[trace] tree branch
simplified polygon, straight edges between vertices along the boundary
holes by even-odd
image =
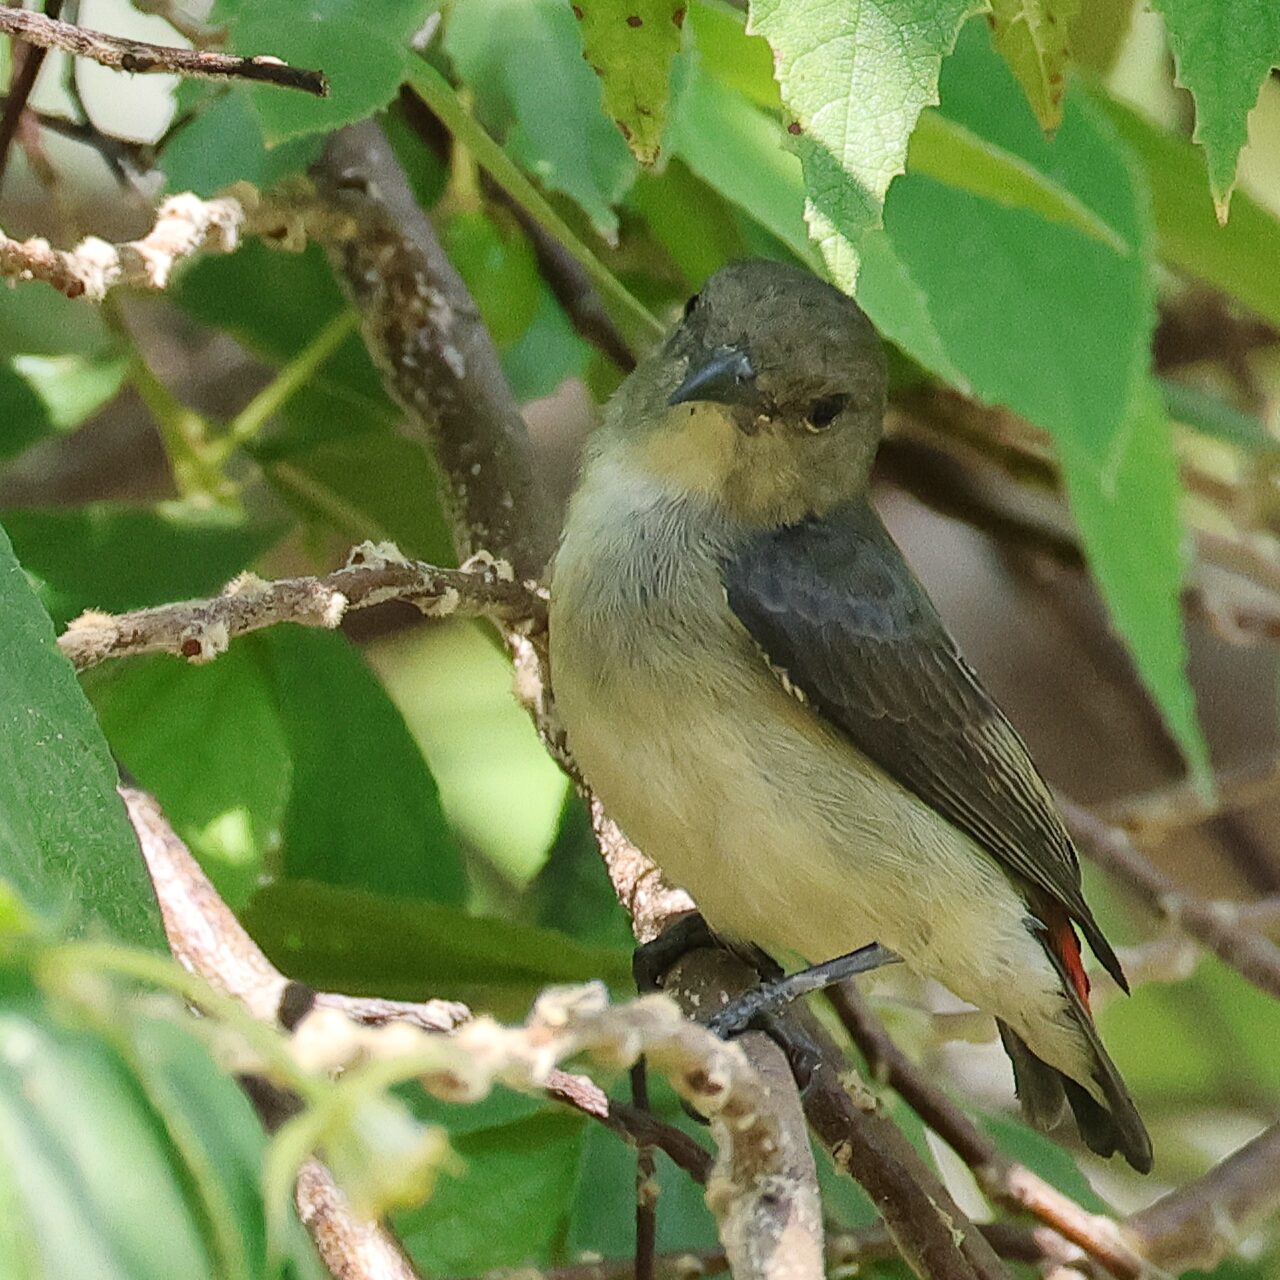
[[[1249,1231],[1280,1212],[1280,1123],[1275,1123],[1192,1183],[1173,1191],[1127,1220],[1126,1229],[1145,1255],[1157,1266],[1178,1270],[1193,1269],[1210,1271],[1222,1261]]]
[[[235,579],[220,596],[139,610],[116,616],[91,611],[74,620],[59,638],[59,647],[79,671],[110,658],[156,652],[175,653],[194,663],[205,663],[225,651],[232,637],[286,622],[322,629],[336,629],[348,612],[395,600],[413,604],[429,617],[488,617],[515,629],[538,630],[545,626],[546,592],[535,585],[515,582],[509,566],[479,556],[456,571],[405,560],[392,546],[365,543],[351,551],[346,567],[324,576],[264,581],[248,574]]]
[[[1082,806],[1059,794],[1058,803],[1073,835],[1080,843],[1083,851],[1113,876],[1157,916],[1175,924],[1265,993],[1280,1000],[1280,946],[1253,930],[1235,911],[1223,909],[1223,904],[1206,902],[1183,892],[1173,881],[1141,855],[1125,831],[1107,823]]]
[[[1007,1159],[999,1149],[931,1080],[921,1073],[884,1030],[852,983],[843,983],[828,992],[828,998],[846,1030],[866,1060],[873,1077],[890,1085],[930,1128],[942,1138],[972,1170],[983,1191],[1008,1209],[1033,1215],[1064,1240],[1078,1247],[1120,1280],[1136,1280],[1145,1273],[1145,1264],[1113,1220],[1091,1213],[1026,1168]]]
[[[236,250],[243,234],[256,234],[287,248],[302,248],[309,234],[334,235],[342,233],[332,214],[318,209],[313,202],[292,199],[286,195],[264,202],[248,184],[238,184],[233,194],[206,201],[188,192],[170,197],[159,206],[153,227],[143,238],[117,245],[89,236],[72,250],[57,250],[41,237],[17,242],[0,231],[0,280],[43,281],[69,297],[100,301],[110,290],[124,285],[153,290],[165,289],[176,266],[203,252],[226,254]],[[40,16],[20,10],[0,7],[0,21],[6,15]]]
[[[322,71],[294,68],[272,56],[238,57],[199,49],[191,50],[158,45],[94,31],[57,20],[38,12],[0,7],[0,33],[43,49],[56,48],[114,69],[135,74],[168,73],[190,78],[221,81],[240,80],[270,84],[322,97],[328,95],[328,82]]]
[[[540,578],[554,546],[555,522],[545,495],[534,479],[528,431],[504,376],[497,351],[461,278],[450,263],[377,124],[367,121],[334,134],[316,171],[320,198],[350,218],[350,234],[325,241],[336,272],[361,316],[366,343],[390,390],[408,414],[408,430],[431,447],[445,480],[456,545],[461,559],[483,549],[510,562],[521,579]]]

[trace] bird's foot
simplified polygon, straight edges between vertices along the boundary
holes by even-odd
[[[702,948],[716,948],[729,951],[755,970],[763,978],[770,982],[782,978],[783,970],[767,953],[754,945],[731,942],[715,934],[699,912],[693,911],[678,917],[655,939],[636,948],[633,957],[633,975],[638,991],[645,993],[660,990],[666,973],[685,955]]]
[[[857,950],[790,975],[760,984],[742,993],[711,1018],[708,1025],[721,1038],[730,1038],[758,1024],[762,1016],[774,1015],[799,998],[824,989],[846,979],[901,960],[897,954],[877,943],[872,943]]]

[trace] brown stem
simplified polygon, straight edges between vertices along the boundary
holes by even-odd
[[[1263,992],[1280,999],[1280,946],[1245,925],[1234,912],[1222,911],[1220,906],[1185,893],[1168,877],[1143,857],[1125,831],[1108,823],[1061,794],[1057,800],[1072,833],[1086,854],[1111,874],[1156,915],[1177,925]]]
[[[336,629],[348,612],[395,600],[411,603],[429,617],[485,617],[535,630],[545,626],[545,594],[538,587],[514,581],[508,568],[481,558],[455,571],[403,560],[392,549],[366,544],[352,552],[347,567],[323,576],[264,581],[248,574],[236,579],[219,597],[148,608],[116,616],[90,612],[73,621],[59,639],[59,647],[80,671],[109,658],[155,652],[175,653],[194,663],[207,662],[224,651],[233,637],[285,622],[323,629]]]
[[[110,35],[59,21],[38,12],[0,7],[0,33],[43,49],[56,48],[114,69],[135,74],[166,73],[206,80],[239,80],[265,83],[322,97],[328,95],[328,82],[322,71],[294,68],[271,56],[238,57],[200,49],[186,50]]]
[[[827,995],[841,1022],[867,1062],[873,1077],[890,1085],[924,1121],[969,1165],[986,1193],[1006,1207],[1031,1214],[1064,1239],[1079,1247],[1119,1280],[1135,1280],[1144,1273],[1144,1263],[1112,1220],[1089,1212],[1024,1167],[1008,1160],[993,1143],[938,1086],[920,1072],[888,1035],[852,984],[846,983],[830,989]]]

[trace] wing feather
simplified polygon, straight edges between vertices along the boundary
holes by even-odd
[[[730,606],[775,670],[784,672],[816,711],[838,726],[860,751],[996,858],[1027,886],[1032,907],[1038,892],[1061,906],[1080,926],[1095,953],[1120,984],[1126,986],[1118,960],[1099,929],[1082,895],[1077,855],[1046,784],[1036,770],[1020,737],[969,667],[895,543],[867,502],[848,504],[830,515],[752,536],[724,563],[725,583]]]

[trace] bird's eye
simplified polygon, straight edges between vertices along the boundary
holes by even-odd
[[[685,303],[683,309],[683,318],[688,319],[696,307],[699,301],[700,294],[694,294]]]
[[[818,399],[811,405],[807,418],[807,424],[812,431],[823,431],[831,425],[847,405],[849,396],[841,394],[835,394]]]

